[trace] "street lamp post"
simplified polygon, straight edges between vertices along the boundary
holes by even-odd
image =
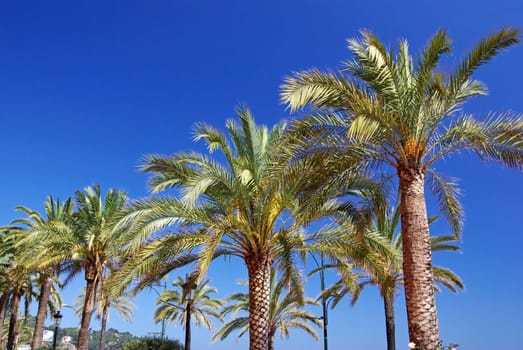
[[[161,324],[161,336],[162,342],[164,345],[165,339],[166,321],[163,317]],[[164,294],[165,292],[167,287],[167,283],[164,279],[163,283],[164,281],[163,285],[161,285],[163,288]]]
[[[191,316],[191,307],[194,300],[193,301],[194,295],[194,291],[196,288],[196,282],[195,284],[193,280],[189,285],[189,280],[184,287],[184,288],[188,288],[187,292],[188,294],[186,297],[186,313],[185,336],[185,350],[190,350],[191,346],[191,328],[190,324]]]
[[[328,350],[328,331],[327,333],[328,325],[328,311],[329,303],[332,301],[335,296],[330,296],[332,297],[322,297],[322,308],[323,314],[321,318],[322,318],[323,324],[324,344],[324,350]]]
[[[53,338],[53,349],[56,349],[56,347],[58,331],[62,318],[63,317],[59,309],[53,316],[54,320],[55,328]]]
[[[161,322],[161,337],[162,343],[165,342],[166,334],[166,320],[164,317]],[[166,281],[162,279],[163,280],[163,284],[159,282],[159,284],[158,286],[163,288],[163,292],[165,292],[167,288],[167,283]],[[155,287],[153,286],[149,286],[151,290],[153,290],[158,296],[159,298],[161,295],[161,293],[157,291]]]
[[[328,350],[328,301],[328,297],[323,293],[325,290],[325,278],[324,263],[324,259],[323,254],[320,254],[320,263],[316,258],[313,253],[311,255],[316,265],[319,270],[320,278],[320,286],[322,294],[321,300],[322,310],[322,317],[321,317],[323,325],[323,330],[324,350]]]

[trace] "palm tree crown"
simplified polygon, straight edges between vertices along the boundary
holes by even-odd
[[[159,322],[165,319],[169,323],[177,322],[185,328],[187,312],[186,314],[187,302],[189,304],[191,315],[194,318],[196,326],[205,326],[208,330],[212,329],[212,322],[210,316],[220,320],[219,308],[224,304],[222,300],[212,298],[212,294],[217,292],[216,288],[209,287],[209,281],[198,284],[192,293],[190,301],[186,294],[185,287],[187,282],[180,277],[173,283],[174,290],[167,290],[161,293],[157,300],[157,309],[155,310],[154,321]]]

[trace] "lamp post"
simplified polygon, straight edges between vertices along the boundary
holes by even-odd
[[[320,286],[322,294],[321,300],[322,310],[322,317],[321,317],[323,325],[323,330],[324,350],[328,350],[328,304],[332,299],[328,300],[328,297],[323,293],[325,290],[325,278],[324,263],[324,259],[323,254],[320,254],[320,263],[317,259],[311,252],[311,255],[316,265],[319,270],[320,278]]]
[[[161,339],[163,344],[165,341],[166,335],[165,337],[166,329],[166,320],[164,317],[161,322]],[[163,292],[165,292],[167,288],[167,282],[166,280],[162,278],[163,282],[164,283],[159,282],[158,285],[158,287],[162,287],[163,288]],[[159,298],[161,295],[161,293],[155,288],[156,287],[151,285],[149,288],[154,291],[157,295]]]
[[[56,346],[58,331],[62,318],[63,317],[59,309],[53,316],[54,320],[55,328],[53,338],[53,349],[56,349]]]
[[[191,315],[191,309],[193,301],[194,295],[194,291],[196,288],[196,283],[192,280],[188,280],[183,286],[185,290],[186,296],[186,312],[185,335],[185,350],[190,350],[191,346],[191,329],[190,325]]]
[[[166,342],[165,341],[165,336],[166,322],[165,318],[163,318],[161,324],[161,335],[162,343]],[[163,287],[163,291],[165,292],[166,291],[167,283],[164,279],[163,284],[164,285],[159,285]]]
[[[323,322],[324,343],[324,350],[328,350],[328,331],[327,333],[328,325],[328,310],[329,304],[333,299],[335,296],[326,297],[322,297],[322,308],[323,314],[321,318]]]

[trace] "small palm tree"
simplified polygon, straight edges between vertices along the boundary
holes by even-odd
[[[278,282],[277,273],[273,270],[271,274],[270,295],[269,326],[269,350],[274,350],[274,342],[276,333],[279,331],[282,338],[288,338],[290,335],[290,330],[294,328],[303,330],[317,340],[319,339],[318,335],[313,326],[320,326],[321,323],[316,315],[304,309],[304,305],[319,305],[315,300],[306,297],[303,302],[294,292],[286,292],[286,284],[281,278]],[[238,337],[242,336],[249,330],[249,316],[235,316],[239,313],[249,313],[249,295],[246,293],[239,293],[226,298],[231,304],[225,307],[221,312],[222,317],[232,314],[232,319],[223,325],[216,333],[213,337],[213,341],[218,339],[223,340],[235,331],[239,331]]]
[[[315,114],[297,122],[291,130],[289,153],[292,159],[307,157],[313,165],[315,159],[334,158],[339,169],[359,166],[368,169],[391,169],[396,176],[401,200],[400,204],[403,252],[403,269],[410,341],[425,350],[440,349],[440,339],[434,295],[430,242],[425,197],[425,183],[428,178],[432,189],[456,235],[462,230],[462,210],[457,196],[458,192],[455,182],[437,173],[433,168],[435,162],[449,155],[465,151],[476,154],[480,159],[496,161],[511,168],[523,169],[522,137],[523,133],[523,117],[507,112],[498,116],[491,114],[481,121],[462,112],[462,106],[473,97],[487,94],[486,85],[471,78],[474,71],[505,49],[519,43],[520,30],[512,28],[506,28],[484,38],[465,57],[455,70],[449,74],[443,72],[438,66],[442,56],[451,53],[451,42],[443,29],[434,35],[419,56],[414,59],[410,56],[408,42],[402,39],[396,52],[389,49],[370,31],[362,31],[362,37],[347,40],[353,59],[345,63],[341,73],[320,72],[316,69],[297,73],[285,79],[280,97],[293,111],[309,105]]]
[[[186,332],[185,349],[189,350],[191,342],[191,318],[194,317],[196,326],[205,326],[208,330],[212,329],[211,316],[221,321],[221,317],[218,310],[223,304],[222,300],[212,298],[211,294],[216,293],[217,289],[208,286],[209,280],[205,281],[201,284],[195,285],[194,280],[189,277],[185,279],[179,278],[173,282],[174,290],[167,290],[161,293],[157,300],[158,307],[155,312],[154,319],[156,323],[166,320],[168,323],[177,322],[183,326]]]
[[[103,292],[101,288],[99,288],[95,297],[96,315],[97,319],[101,320],[101,326],[99,346],[99,350],[105,350],[105,342],[107,327],[107,323],[109,319],[110,309],[114,309],[124,321],[131,322],[135,305],[129,300],[130,294],[125,292],[118,295],[112,295],[109,291]],[[80,317],[82,316],[83,307],[85,303],[85,288],[83,288],[83,293],[76,298],[74,304],[74,308],[76,311],[76,315]]]

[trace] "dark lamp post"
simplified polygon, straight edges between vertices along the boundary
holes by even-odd
[[[336,294],[328,296],[322,293],[325,291],[325,281],[324,258],[323,254],[320,254],[320,262],[311,252],[311,255],[319,271],[320,279],[320,286],[322,294],[321,298],[322,316],[318,319],[322,319],[323,327],[323,338],[324,344],[323,349],[328,350],[328,311],[329,303],[332,302],[333,298],[340,294]]]
[[[63,316],[60,312],[60,310],[59,310],[53,315],[55,327],[53,338],[53,349],[56,349],[57,336],[59,327]]]
[[[196,283],[193,282],[192,285],[187,285],[185,286],[190,288],[189,289],[186,301],[186,311],[185,344],[185,350],[190,350],[191,346],[191,330],[190,326],[191,314],[191,309],[194,297],[194,290],[197,288]]]

